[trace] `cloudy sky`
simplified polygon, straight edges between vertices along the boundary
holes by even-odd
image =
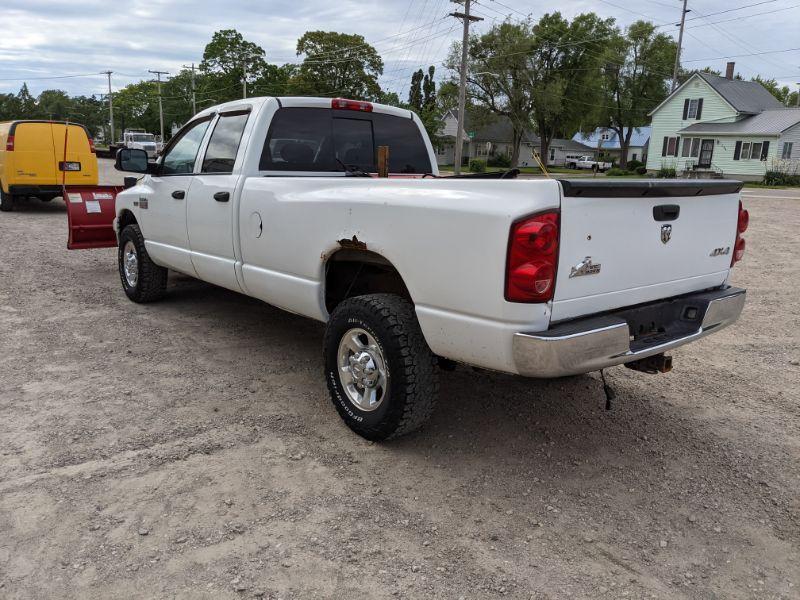
[[[381,85],[406,97],[410,72],[428,64],[440,65],[452,41],[460,38],[460,23],[446,14],[457,7],[449,0],[299,0],[294,2],[231,0],[217,1],[159,0],[2,0],[0,15],[4,35],[0,36],[0,92],[16,92],[24,80],[34,94],[57,87],[73,94],[103,93],[107,79],[98,72],[112,69],[114,89],[149,76],[148,69],[176,72],[181,66],[200,61],[204,47],[216,29],[234,28],[266,50],[269,62],[297,62],[294,49],[297,38],[308,30],[330,30],[361,34],[381,52],[386,65]],[[683,59],[685,67],[709,65],[723,71],[726,60],[736,61],[737,70],[747,77],[757,74],[774,78],[794,89],[800,81],[800,0],[690,0]],[[643,17],[663,26],[662,30],[677,35],[681,0],[568,0],[555,4],[567,18],[588,10],[616,19],[621,26]],[[540,17],[553,4],[532,0],[477,0],[473,13],[486,19],[475,26],[481,31],[506,18]]]

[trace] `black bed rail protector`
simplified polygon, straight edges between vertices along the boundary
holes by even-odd
[[[735,180],[660,179],[612,180],[582,179],[560,179],[564,197],[574,197],[578,196],[603,198],[612,197],[682,197],[730,194],[739,192],[743,186],[743,182]]]

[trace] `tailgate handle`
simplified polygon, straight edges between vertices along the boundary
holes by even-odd
[[[666,205],[653,206],[653,217],[655,221],[672,221],[678,218],[680,211],[680,205],[664,204]]]

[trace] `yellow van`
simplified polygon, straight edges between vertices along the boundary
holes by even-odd
[[[26,120],[0,122],[0,210],[7,211],[12,210],[16,197],[35,196],[46,202],[61,195],[62,182],[68,185],[98,185],[98,166],[94,146],[87,130],[83,125],[63,122]]]

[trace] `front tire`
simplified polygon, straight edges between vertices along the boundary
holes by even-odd
[[[0,186],[0,211],[9,212],[13,210],[14,201],[14,197],[9,193],[4,192]]]
[[[412,306],[407,300],[392,294],[371,294],[347,299],[334,309],[327,326],[324,343],[326,379],[332,401],[343,420],[354,432],[369,440],[382,441],[406,434],[419,429],[432,414],[438,394],[438,376],[436,359],[426,343]]]
[[[166,289],[168,270],[155,264],[148,255],[140,229],[138,225],[127,225],[119,236],[118,259],[119,271],[123,287],[126,294],[132,301],[139,303],[146,303],[156,301],[164,296]]]

